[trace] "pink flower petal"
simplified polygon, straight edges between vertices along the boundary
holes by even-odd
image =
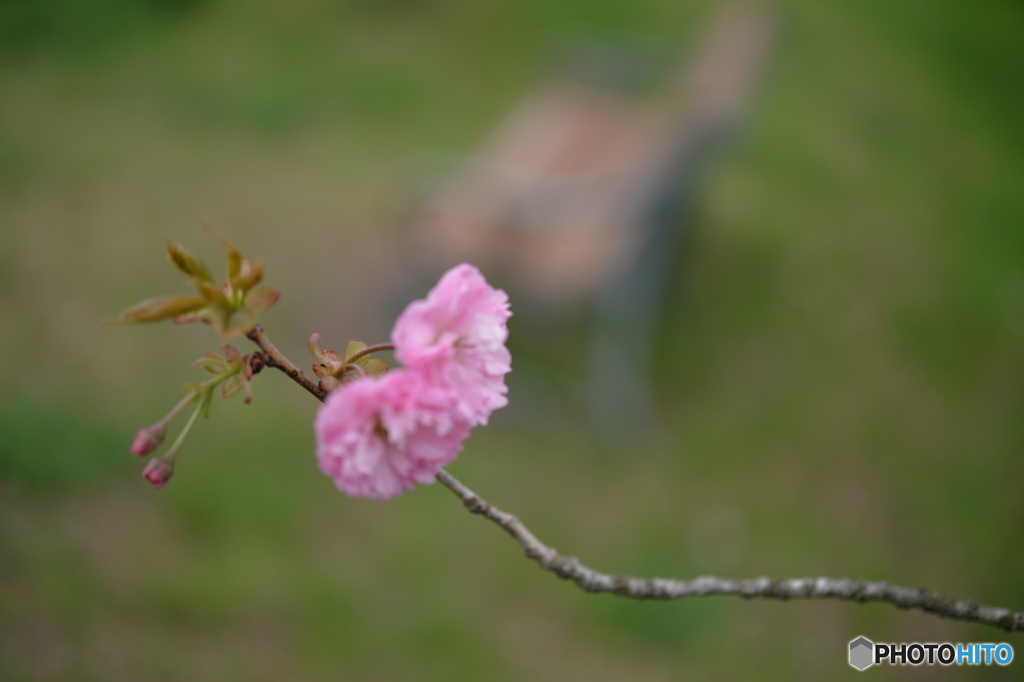
[[[430,483],[443,466],[454,460],[470,430],[470,423],[455,417],[453,395],[428,384],[419,374],[399,369],[390,371],[380,379],[367,377],[356,381],[330,394],[319,410],[314,426],[317,439],[317,456],[321,471],[333,478],[338,488],[351,495],[387,499],[413,489],[416,483]]]
[[[428,294],[427,299],[411,302],[396,322],[392,334],[396,357],[409,368],[423,377],[432,385],[453,392],[457,416],[473,425],[485,424],[493,411],[507,404],[504,376],[511,370],[511,356],[505,344],[508,335],[507,320],[511,315],[506,292],[492,288],[476,267],[462,263],[448,271]]]

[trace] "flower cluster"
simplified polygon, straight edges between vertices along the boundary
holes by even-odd
[[[407,368],[392,370],[379,379],[369,375],[342,384],[328,395],[316,418],[317,456],[321,471],[333,478],[338,488],[349,494],[386,500],[413,488],[416,483],[430,483],[443,466],[455,459],[472,426],[486,424],[490,413],[507,404],[504,376],[511,370],[511,356],[505,344],[510,314],[507,294],[490,286],[476,267],[464,263],[449,270],[423,300],[412,302],[397,320],[391,335],[396,357]]]

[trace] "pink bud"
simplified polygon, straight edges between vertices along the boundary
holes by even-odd
[[[173,461],[168,461],[161,457],[157,457],[148,462],[143,472],[143,477],[147,479],[155,488],[161,488],[169,481],[173,474]]]
[[[141,429],[136,435],[130,449],[131,453],[142,456],[147,454],[160,445],[163,440],[165,435],[165,431],[162,425],[158,424],[147,428]]]

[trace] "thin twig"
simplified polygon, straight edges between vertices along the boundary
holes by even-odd
[[[266,335],[261,326],[257,324],[246,336],[259,346],[265,357],[265,363],[269,366],[279,369],[321,401],[326,398],[327,393],[319,384],[308,377],[276,348]]]
[[[732,595],[746,598],[787,599],[836,599],[863,603],[871,601],[887,602],[901,609],[918,609],[945,618],[989,625],[1011,632],[1024,630],[1024,613],[935,594],[926,589],[914,589],[878,581],[870,582],[840,578],[821,577],[772,580],[766,577],[750,579],[729,579],[705,575],[691,580],[659,578],[639,578],[624,574],[609,575],[585,566],[575,557],[567,557],[541,542],[517,517],[490,504],[446,471],[442,469],[435,478],[457,496],[471,513],[481,515],[504,529],[523,547],[525,554],[542,568],[574,583],[586,592],[607,592],[633,599],[673,600],[685,597],[716,595]],[[280,369],[322,401],[327,394],[278,352],[258,324],[248,336],[260,346],[267,358],[267,364]]]
[[[742,580],[703,576],[687,581],[662,578],[639,578],[623,574],[609,575],[584,566],[576,557],[563,557],[553,548],[544,544],[516,517],[488,503],[443,469],[436,479],[459,497],[470,512],[481,515],[500,526],[516,539],[524,549],[527,557],[537,562],[542,568],[574,583],[586,592],[608,592],[629,598],[671,600],[686,597],[722,594],[749,598],[798,599],[829,598],[859,602],[878,601],[888,602],[902,609],[915,608],[947,618],[991,625],[1009,631],[1024,630],[1024,614],[935,594],[925,589],[913,589],[890,584],[883,581],[870,582],[823,577],[773,580],[766,577]]]
[[[356,353],[346,360],[347,363],[351,364],[364,357],[373,353],[381,351],[394,350],[394,345],[390,343],[383,343],[367,347]]]

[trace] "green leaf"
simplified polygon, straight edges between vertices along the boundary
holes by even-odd
[[[222,318],[222,324],[221,331],[222,339],[226,341],[237,336],[248,333],[255,325],[257,321],[256,316],[249,307],[244,307],[237,310],[230,312]]]
[[[225,252],[227,264],[226,265],[228,279],[231,283],[240,274],[242,263],[242,256],[234,244],[223,238],[213,231],[208,224],[203,227],[208,233],[220,242]]]
[[[196,285],[204,299],[211,304],[219,304],[228,305],[228,300],[226,295],[222,289],[212,282],[204,280],[196,280]]]
[[[323,362],[328,372],[333,375],[338,375],[339,372],[343,370],[345,364],[341,356],[335,351],[332,350],[322,351]]]
[[[232,365],[235,366],[241,365],[244,361],[241,354],[239,352],[235,347],[229,344],[225,344],[221,349],[224,354],[225,359]]]
[[[212,323],[213,313],[212,309],[208,307],[204,307],[194,312],[176,316],[171,320],[175,324],[186,324],[196,322]]]
[[[322,353],[319,348],[319,342],[322,338],[320,334],[314,332],[309,339],[308,346],[309,351],[314,360],[315,360],[319,363],[323,362]]]
[[[357,341],[351,341],[346,348],[344,359],[345,364],[349,363],[351,358],[355,355],[368,347],[367,344]]]
[[[151,322],[180,316],[200,309],[206,305],[206,301],[202,298],[191,296],[172,296],[147,299],[122,311],[112,322],[123,323],[130,323]]]
[[[230,283],[233,288],[246,292],[258,284],[262,279],[265,265],[263,261],[258,261],[254,264],[250,264],[248,260],[243,258],[242,261],[240,271],[237,276],[229,278]]]
[[[244,381],[240,376],[236,374],[224,381],[222,391],[222,396],[226,399],[232,397],[241,391],[244,387]]]
[[[380,359],[367,357],[359,360],[355,363],[361,365],[369,376],[379,377],[385,374],[388,369],[386,362]]]
[[[257,315],[263,314],[276,304],[280,296],[279,292],[269,287],[260,287],[251,291],[245,299],[245,304]]]
[[[198,258],[179,244],[167,241],[167,256],[171,263],[183,274],[190,279],[204,281],[213,282],[213,278],[208,267]]]
[[[212,353],[208,353],[202,358],[192,363],[191,368],[201,367],[214,374],[222,374],[230,369],[229,363],[219,356]]]

